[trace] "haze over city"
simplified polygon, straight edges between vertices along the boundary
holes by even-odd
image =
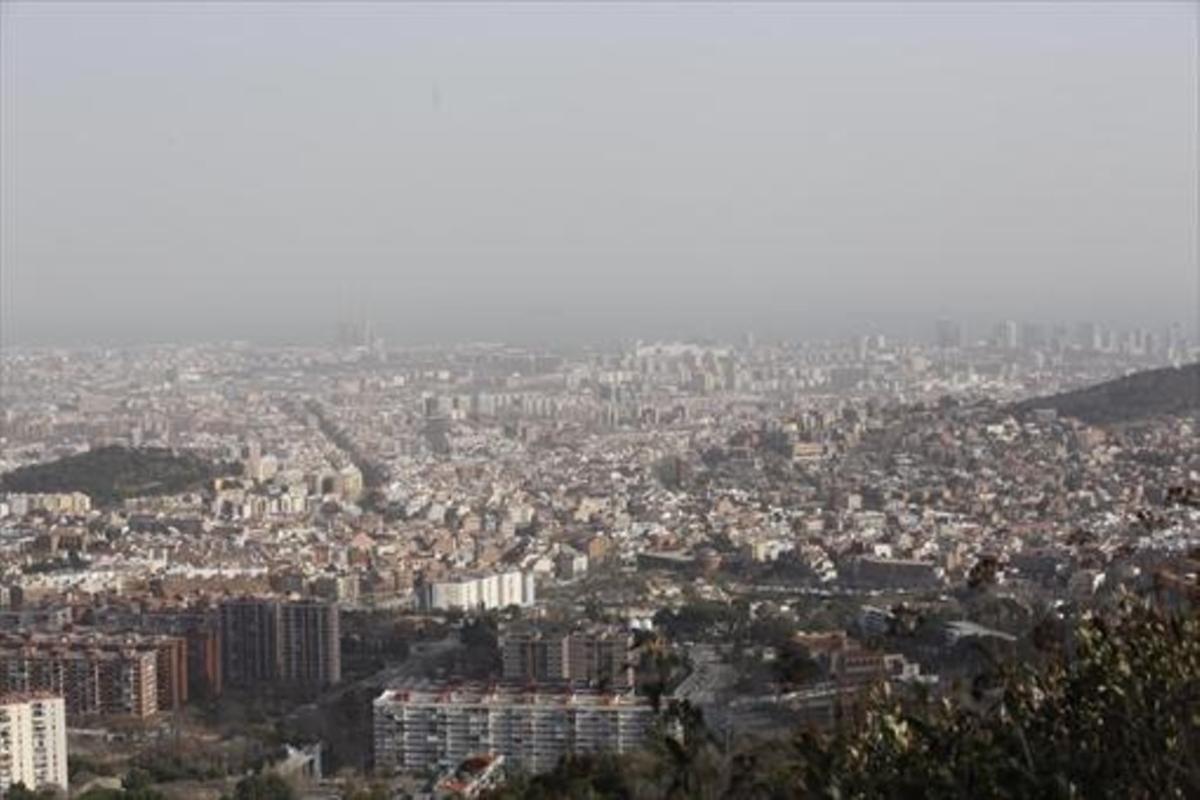
[[[1194,2],[451,2],[0,2],[0,800],[727,800],[1200,797],[1200,274],[1198,258],[1198,4]]]
[[[338,319],[367,317],[393,343],[484,340],[551,343],[645,337],[822,336],[861,331],[927,334],[933,317],[953,316],[988,326],[997,319],[1104,320],[1132,325],[1195,324],[1197,304],[1197,21],[1192,3],[666,4],[128,4],[16,2],[2,7],[3,335],[4,344],[225,340],[324,343]]]

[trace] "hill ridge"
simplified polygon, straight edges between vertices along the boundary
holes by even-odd
[[[1171,366],[1137,372],[1118,378],[1059,394],[1029,399],[1016,404],[1011,408],[1018,413],[1027,413],[1037,409],[1052,409],[1061,415],[1080,419],[1091,424],[1107,424],[1132,421],[1167,414],[1182,415],[1200,412],[1200,362],[1177,366]]]
[[[172,494],[205,488],[213,478],[237,473],[239,466],[232,463],[213,463],[190,451],[156,447],[129,448],[123,445],[107,445],[49,462],[25,466],[0,476],[0,491],[32,493],[80,491],[90,496],[94,502],[110,503],[137,496]]]

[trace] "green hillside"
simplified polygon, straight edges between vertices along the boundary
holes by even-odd
[[[235,463],[214,463],[195,454],[163,448],[130,448],[122,446],[106,446],[50,462],[22,467],[0,477],[0,489],[11,492],[45,493],[78,491],[86,494],[99,504],[116,502],[130,497],[173,494],[200,489],[216,477],[238,473],[240,466]]]
[[[1170,367],[1140,372],[1117,379],[1073,391],[1047,397],[1030,399],[1014,406],[1019,413],[1039,409],[1052,409],[1064,416],[1074,417],[1092,424],[1126,422],[1164,414],[1188,414],[1200,412],[1200,362],[1180,367]]]

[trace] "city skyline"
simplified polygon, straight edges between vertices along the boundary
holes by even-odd
[[[1193,0],[587,2],[0,0],[0,794],[7,800],[315,800],[595,798],[1184,797],[1200,784],[1200,5]]]

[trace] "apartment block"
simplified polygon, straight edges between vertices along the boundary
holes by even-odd
[[[373,702],[375,768],[384,773],[449,768],[474,755],[501,756],[516,768],[535,773],[551,769],[566,754],[605,752],[623,753],[636,750],[643,744],[655,718],[647,699],[630,694],[612,694],[589,691],[539,691],[490,686],[388,689]]]
[[[522,627],[505,630],[499,640],[502,659],[502,677],[508,681],[543,683],[569,683],[577,685],[619,689],[633,686],[634,679],[630,653],[633,646],[633,635],[620,629],[598,626],[593,628],[576,630],[546,630],[533,627]]]
[[[184,632],[187,643],[188,692],[190,697],[219,697],[223,689],[222,666],[219,631],[214,627],[198,627]]]
[[[341,678],[340,637],[340,612],[335,604],[312,601],[281,601],[269,598],[243,598],[223,603],[220,608],[220,647],[223,678],[231,684],[245,687],[278,682],[293,686],[316,687],[339,683]]]
[[[112,631],[175,636],[183,639],[186,644],[186,665],[185,700],[198,697],[218,697],[223,687],[221,668],[219,622],[215,609],[167,608],[146,611],[108,607],[94,612],[94,624],[99,628]]]
[[[509,572],[459,576],[453,578],[424,582],[416,587],[418,607],[422,610],[457,610],[468,611],[504,608],[511,605],[526,607],[534,605],[536,601],[534,574],[515,570]]]
[[[77,630],[51,633],[0,633],[0,647],[31,648],[47,651],[105,652],[118,653],[133,651],[153,653],[155,661],[156,710],[174,710],[186,704],[189,698],[188,655],[187,641],[182,637],[133,633],[112,634],[91,630]]]
[[[341,680],[340,642],[340,612],[337,606],[330,603],[308,602],[293,602],[279,605],[280,679],[286,683],[319,686],[335,684]]]
[[[94,647],[71,642],[53,643],[31,641],[22,644],[0,643],[0,693],[46,692],[61,696],[65,700],[66,713],[72,716],[109,715],[143,718],[153,716],[158,710],[157,652],[152,649]]]
[[[65,705],[62,697],[36,693],[0,695],[0,793],[6,793],[14,785],[20,783],[31,789],[56,789],[65,792],[68,787],[67,747]]]
[[[223,678],[230,684],[243,687],[276,681],[279,674],[278,602],[272,599],[242,598],[222,603],[219,610],[219,624]]]

